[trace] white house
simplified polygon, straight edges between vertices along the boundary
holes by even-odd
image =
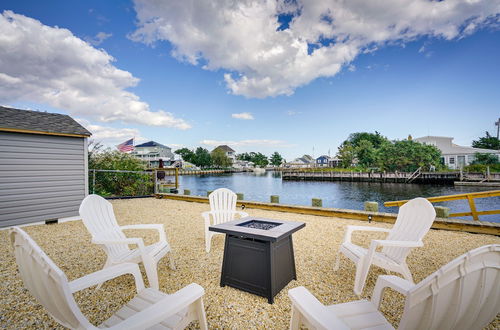
[[[454,144],[452,137],[427,136],[413,139],[414,141],[429,145],[436,146],[442,153],[441,161],[451,169],[459,169],[469,164],[474,161],[474,153],[486,153],[495,154],[500,160],[500,151],[498,150],[485,149],[461,146]]]
[[[157,168],[159,165],[159,160],[162,159],[166,164],[164,165],[170,165],[170,163],[174,161],[174,155],[171,151],[171,148],[169,147],[153,141],[150,141],[139,145],[136,145],[134,150],[130,154],[142,160],[147,162],[148,167]]]

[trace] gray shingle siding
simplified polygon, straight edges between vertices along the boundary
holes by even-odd
[[[43,221],[51,219],[77,216],[79,206],[86,193],[86,142],[84,138],[5,132],[0,132],[0,227]]]

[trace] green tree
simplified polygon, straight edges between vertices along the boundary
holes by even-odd
[[[179,149],[174,152],[175,154],[179,154],[185,162],[186,161],[192,163],[195,156],[195,153],[191,150],[187,148],[183,148]]]
[[[251,161],[252,157],[249,153],[240,153],[242,154],[238,154],[236,157],[237,160],[247,161]]]
[[[354,148],[356,156],[360,165],[364,167],[368,167],[375,166],[377,158],[377,151],[369,140],[363,140],[359,141],[358,146]]]
[[[498,156],[496,154],[484,153],[475,153],[474,156],[474,161],[470,164],[478,164],[489,165],[498,164],[499,162]]]
[[[231,160],[222,149],[215,149],[210,153],[213,165],[221,167],[228,167],[232,164]]]
[[[481,137],[477,140],[473,140],[472,145],[472,147],[479,148],[496,150],[500,150],[500,140],[497,138],[490,135],[489,132],[484,132],[486,133],[485,137]]]
[[[209,152],[206,148],[198,147],[195,151],[192,163],[200,167],[208,167],[212,165],[212,160]]]
[[[274,152],[269,159],[270,163],[275,166],[279,166],[281,165],[283,161],[283,157],[277,152]]]
[[[255,153],[256,152],[253,152],[249,154],[253,156],[252,157],[251,161],[257,166],[264,167],[268,165],[269,163],[267,156],[259,152]]]
[[[389,171],[401,171],[410,172],[415,170],[420,167],[427,169],[432,165],[436,167],[440,166],[441,151],[435,146],[422,144],[411,140],[403,140],[385,144],[379,149],[379,159],[378,164],[381,169]]]
[[[339,158],[341,162],[341,166],[344,168],[350,167],[352,164],[356,156],[355,151],[355,149],[351,143],[347,141],[343,141],[345,142],[338,148],[337,157]]]
[[[378,149],[383,145],[387,143],[389,143],[389,141],[386,137],[382,136],[379,132],[375,131],[375,133],[361,132],[354,133],[350,134],[348,138],[344,143],[347,141],[348,142],[355,148],[359,146],[361,142],[366,140],[367,141],[371,142],[373,148]]]

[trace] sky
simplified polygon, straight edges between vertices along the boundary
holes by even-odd
[[[202,147],[211,150],[219,144],[228,144],[238,153],[254,151],[269,155],[276,150],[288,160],[307,154],[317,157],[323,154],[335,155],[338,147],[352,132],[377,131],[392,140],[430,135],[454,137],[457,144],[468,146],[487,131],[496,135],[495,122],[500,116],[500,0],[460,0],[426,1],[422,0],[346,1],[266,0],[258,1],[200,0],[70,1],[56,0],[40,1],[2,0],[0,4],[0,104],[11,107],[69,114],[93,133],[92,139],[111,147],[134,137],[136,144],[152,140],[176,149]]]

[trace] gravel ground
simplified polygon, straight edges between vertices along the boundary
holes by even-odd
[[[158,264],[161,290],[170,294],[194,281],[205,288],[204,303],[210,328],[246,329],[255,328],[286,329],[289,324],[291,304],[286,291],[297,286],[306,286],[323,304],[333,304],[347,302],[358,299],[353,292],[355,266],[349,260],[343,259],[340,270],[336,273],[332,270],[338,246],[342,243],[345,225],[368,225],[361,221],[249,209],[244,210],[253,216],[306,222],[306,227],[293,235],[298,280],[290,282],[276,297],[274,305],[269,305],[266,299],[228,287],[221,288],[219,284],[224,242],[223,234],[213,237],[211,253],[205,253],[203,221],[200,213],[209,209],[207,204],[148,198],[149,199],[117,200],[112,202],[120,225],[142,223],[164,223],[168,239],[173,249],[177,270],[170,270],[167,257]],[[105,262],[105,254],[99,247],[90,243],[90,237],[80,220],[60,224],[23,227],[71,280],[100,269]],[[60,328],[24,288],[18,275],[7,231],[0,231],[0,327],[13,329],[32,328]],[[446,263],[469,250],[487,244],[500,243],[500,237],[439,230],[431,230],[424,239],[425,247],[413,250],[408,259],[409,266],[417,283]],[[135,294],[135,287],[131,276],[127,275],[105,283],[101,290],[87,289],[75,294],[75,298],[85,316],[94,324],[100,324]],[[403,310],[403,297],[387,289],[381,309],[384,314],[393,325],[397,326]],[[370,299],[377,276],[387,272],[377,267],[371,268],[362,298]],[[358,233],[353,235],[356,243],[368,246],[370,239],[383,237],[379,233]],[[157,239],[155,231],[130,231],[130,235],[141,235],[147,243]],[[487,327],[500,329],[500,316]],[[375,226],[386,227],[391,226],[376,222]],[[197,323],[190,326],[196,329]]]

